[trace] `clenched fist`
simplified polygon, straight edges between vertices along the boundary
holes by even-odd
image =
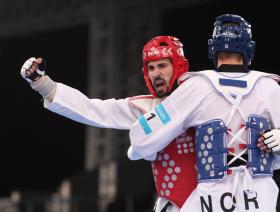
[[[42,58],[37,58],[33,57],[29,59],[23,64],[23,65],[20,72],[22,77],[30,83],[38,80],[39,78],[45,74],[46,66],[45,60]]]
[[[258,142],[257,146],[262,150],[270,152],[279,152],[280,150],[280,130],[278,129],[272,129],[263,134],[258,140]]]

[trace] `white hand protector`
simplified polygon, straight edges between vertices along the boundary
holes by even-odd
[[[42,62],[40,64],[36,63],[36,58],[32,57],[33,58],[29,58],[23,65],[20,72],[22,77],[30,83],[34,81],[34,79],[38,76],[43,76],[45,73],[46,65],[44,60],[42,58]],[[37,67],[36,71],[32,69],[32,65],[33,65],[36,64],[37,66]]]
[[[267,132],[263,135],[262,135],[264,138],[265,139],[264,142],[268,148],[269,150],[270,148],[273,152],[277,152],[280,151],[280,129],[272,129],[272,130]]]

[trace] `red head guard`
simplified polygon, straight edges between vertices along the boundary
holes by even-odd
[[[147,63],[151,61],[154,61],[165,58],[170,58],[172,62],[173,66],[173,74],[171,79],[169,89],[170,93],[175,82],[182,74],[186,73],[189,69],[189,64],[188,60],[184,56],[183,45],[178,38],[171,36],[159,36],[152,39],[144,46],[142,54],[143,60],[143,69],[142,69],[144,76],[145,81],[148,88],[152,95],[156,97],[156,94],[149,78],[148,74]]]

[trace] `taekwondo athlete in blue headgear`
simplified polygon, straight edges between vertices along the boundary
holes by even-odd
[[[151,111],[142,116],[132,127],[130,131],[130,136],[133,150],[143,157],[147,157],[159,151],[166,146],[168,142],[190,127],[196,127],[196,162],[198,186],[182,207],[181,211],[186,212],[190,211],[194,212],[209,211],[221,212],[228,211],[256,211],[269,212],[276,211],[276,205],[278,193],[278,188],[272,178],[273,170],[279,168],[279,149],[275,147],[275,151],[261,151],[258,145],[258,139],[267,130],[280,127],[280,88],[277,82],[280,78],[276,75],[258,71],[253,71],[248,68],[254,56],[255,43],[252,39],[250,24],[239,15],[225,14],[216,18],[213,35],[208,43],[209,57],[214,62],[215,70],[207,70],[198,72],[188,73],[182,76],[182,85],[160,104]],[[153,119],[148,119],[153,113]]]

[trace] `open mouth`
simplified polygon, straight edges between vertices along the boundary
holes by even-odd
[[[154,79],[153,86],[158,89],[159,88],[161,88],[165,86],[166,85],[165,80],[161,79],[156,79],[155,81]]]

